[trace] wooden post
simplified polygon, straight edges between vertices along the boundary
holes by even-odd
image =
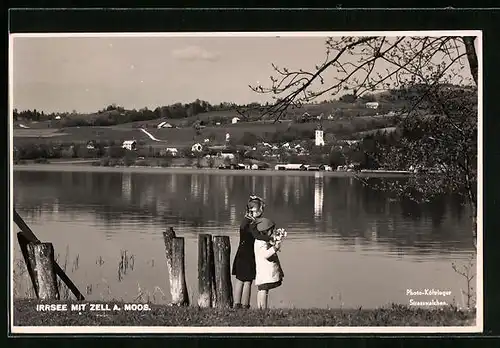
[[[189,300],[186,281],[185,277],[184,238],[182,237],[176,237],[172,239],[172,280],[171,284],[172,304],[181,306],[189,306]]]
[[[232,308],[233,304],[233,299],[231,279],[230,268],[230,240],[229,236],[214,236],[213,242],[215,267],[215,284],[216,296],[215,307],[222,308]]]
[[[213,303],[213,288],[215,280],[214,277],[212,236],[209,234],[200,234],[198,244],[198,286],[199,290],[198,307],[212,307]]]
[[[215,275],[215,266],[213,242],[214,242],[213,238],[212,237],[211,244],[211,251],[209,256],[210,268],[212,269],[212,273],[211,292],[211,299],[212,307],[215,307],[216,301],[216,287],[215,282],[216,284]]]
[[[54,268],[54,249],[52,243],[28,243],[27,248],[29,262],[34,264],[33,268],[35,276],[35,291],[39,299],[44,300],[60,300],[57,283],[56,274]]]
[[[172,241],[176,236],[175,232],[172,227],[169,227],[163,234],[165,247],[166,259],[167,268],[172,298],[175,296],[172,292],[173,275],[172,268]]]
[[[25,236],[23,232],[18,232],[17,235],[18,241],[28,273],[34,290],[35,295],[38,299],[37,285],[36,276],[34,270],[34,260],[30,260],[28,252],[28,245],[29,241],[28,240]]]
[[[23,241],[34,243],[39,243],[40,241],[35,235],[29,227],[20,216],[14,208],[14,215],[13,219],[15,223],[16,223],[23,233]],[[58,264],[54,260],[54,268],[55,272],[66,285],[72,292],[77,300],[81,301],[85,300],[85,298],[75,285]]]

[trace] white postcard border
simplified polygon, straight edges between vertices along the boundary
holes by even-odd
[[[309,333],[366,333],[404,333],[408,334],[419,333],[478,333],[483,331],[483,228],[483,204],[482,200],[483,184],[483,101],[483,57],[482,30],[427,30],[425,31],[322,31],[298,32],[287,31],[269,32],[183,32],[83,33],[17,33],[9,34],[9,125],[10,177],[9,186],[10,200],[9,204],[10,222],[11,229],[9,238],[10,246],[9,252],[10,289],[10,296],[8,317],[10,313],[10,329],[13,334],[101,334],[164,333],[190,334],[201,333],[205,334],[216,333]],[[368,326],[344,327],[276,327],[272,326],[264,327],[176,327],[132,326],[15,326],[13,322],[14,309],[13,288],[13,265],[14,243],[13,238],[15,227],[13,220],[13,121],[13,41],[17,38],[87,37],[98,38],[108,37],[119,38],[128,38],[175,37],[179,38],[202,37],[274,37],[330,37],[353,36],[477,36],[478,74],[478,179],[477,189],[478,203],[477,209],[476,298],[476,324],[472,326],[451,326],[439,327],[431,326],[415,327],[411,326],[381,327]]]

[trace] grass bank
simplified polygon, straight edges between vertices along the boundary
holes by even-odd
[[[115,304],[123,310],[101,311],[90,311],[88,304],[86,310],[80,311],[73,311],[69,310],[71,302],[58,302],[68,304],[68,311],[37,311],[35,306],[41,302],[35,300],[14,300],[14,325],[19,326],[407,326],[475,326],[475,312],[469,311],[462,311],[451,307],[431,309],[415,308],[399,305],[392,305],[385,308],[371,309],[270,309],[266,310],[250,309],[222,309],[190,307],[177,307],[149,304],[150,310],[134,311],[124,311],[125,302],[113,301],[104,302],[112,309]]]

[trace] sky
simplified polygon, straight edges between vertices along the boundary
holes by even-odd
[[[270,76],[275,74],[271,64],[296,70],[315,71],[315,67],[325,61],[327,36],[281,36],[271,33],[266,36],[156,36],[127,37],[114,35],[86,37],[78,36],[13,37],[12,46],[12,72],[13,108],[49,112],[73,112],[92,113],[114,104],[130,109],[154,108],[179,102],[188,103],[200,98],[211,103],[232,102],[239,104],[273,101],[271,94],[260,94],[251,90],[248,85],[262,85],[266,87],[271,85]],[[383,72],[390,66],[381,59],[374,70]],[[335,75],[334,69],[330,69],[323,75],[327,80]],[[326,93],[321,100],[329,97]],[[470,74],[466,68],[463,73]]]
[[[273,37],[30,37],[16,37],[13,41],[13,106],[19,110],[35,109],[46,112],[94,112],[114,103],[127,108],[154,108],[179,102],[185,103],[200,99],[215,104],[226,101],[242,104],[271,101],[271,96],[254,93],[247,85],[270,85],[269,77],[273,74],[272,63],[291,68],[314,69],[315,65],[321,63],[325,56],[325,37]]]

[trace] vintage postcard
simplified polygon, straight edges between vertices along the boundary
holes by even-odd
[[[307,32],[11,34],[9,55],[11,156],[10,309],[12,333],[436,333],[483,332],[482,202],[482,31],[385,32]]]

